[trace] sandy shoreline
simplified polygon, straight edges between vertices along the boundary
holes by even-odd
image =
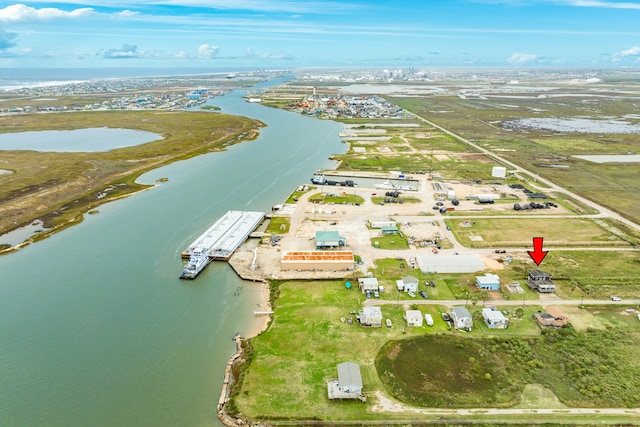
[[[256,337],[266,330],[271,320],[271,315],[255,315],[251,325],[244,333],[244,337],[248,339]],[[271,312],[271,307],[269,302],[270,290],[268,282],[261,282],[259,283],[255,283],[255,286],[260,286],[259,294],[260,293],[259,304],[255,312]]]

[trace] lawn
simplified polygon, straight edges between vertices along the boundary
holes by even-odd
[[[341,191],[336,193],[318,193],[314,194],[309,197],[309,201],[316,203],[332,204],[350,204],[363,203],[364,199],[360,196],[354,194],[346,193],[345,191]]]
[[[405,238],[400,234],[388,234],[371,238],[371,243],[373,247],[384,250],[387,249],[408,249],[409,247]]]
[[[561,246],[626,246],[630,244],[618,235],[603,227],[594,220],[583,218],[528,218],[477,218],[471,226],[463,226],[464,221],[451,219],[447,221],[458,239],[463,245],[474,248],[487,247],[532,247],[532,237],[544,237],[544,247]]]
[[[270,219],[269,224],[264,232],[272,234],[286,234],[289,232],[290,224],[290,217],[286,216],[287,217],[281,217],[275,216]]]

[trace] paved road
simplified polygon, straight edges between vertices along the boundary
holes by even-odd
[[[510,300],[486,301],[483,306],[506,306],[539,305],[543,306],[556,305],[568,305],[572,306],[587,305],[593,305],[597,306],[606,305],[618,305],[622,306],[635,305],[640,305],[640,299],[626,299],[615,302],[608,299],[563,299],[555,297],[549,298],[545,298],[542,294],[540,300]],[[423,299],[417,295],[413,300],[402,299],[398,300],[394,299],[366,299],[363,304],[370,306],[393,305],[400,303],[404,304],[429,305],[438,305],[453,306],[463,304],[462,300],[445,300]],[[469,300],[468,305],[472,305]]]

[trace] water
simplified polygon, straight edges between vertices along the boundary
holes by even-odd
[[[87,128],[83,129],[54,131],[35,131],[0,134],[0,150],[30,150],[52,152],[97,152],[138,145],[157,140],[162,139],[161,135],[151,132],[125,129],[103,128]]]
[[[307,182],[316,169],[332,167],[328,155],[345,150],[338,136],[342,126],[244,102],[236,92],[210,102],[228,112],[255,117],[268,124],[257,140],[236,145],[225,152],[208,154],[167,166],[142,176],[140,182],[151,183],[164,176],[170,179],[156,188],[100,207],[100,214],[87,216],[83,223],[0,259],[0,426],[202,426],[219,425],[215,412],[226,362],[235,349],[231,336],[252,326],[259,299],[260,285],[239,280],[226,263],[213,263],[194,281],[179,281],[181,250],[229,209],[269,211],[273,204],[281,202],[298,184]]]

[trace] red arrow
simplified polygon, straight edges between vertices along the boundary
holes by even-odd
[[[528,253],[538,267],[545,257],[549,251],[542,251],[543,243],[543,237],[533,237],[533,245],[534,251],[528,251]]]

